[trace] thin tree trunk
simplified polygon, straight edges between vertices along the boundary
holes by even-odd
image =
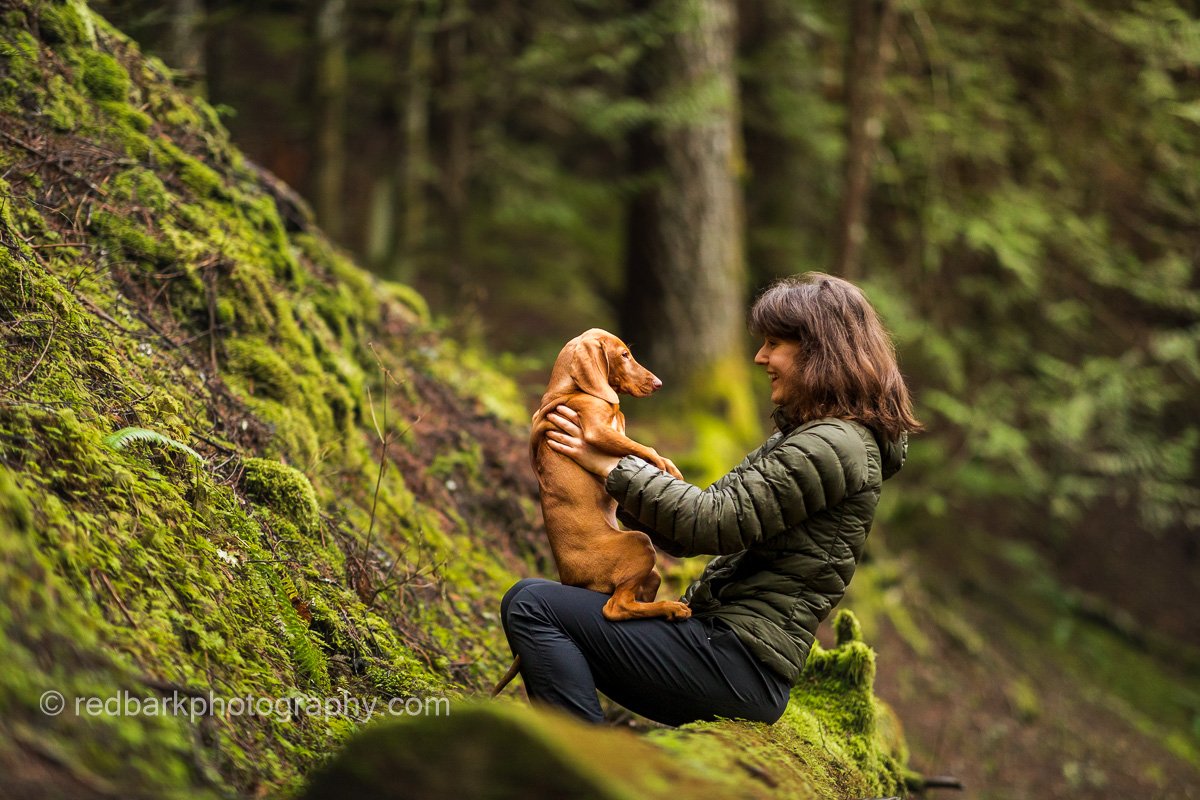
[[[428,124],[429,85],[432,56],[430,45],[430,21],[427,17],[428,5],[422,1],[404,5],[391,20],[387,40],[390,48],[396,55],[397,79],[392,87],[389,118],[394,146],[389,169],[382,171],[373,191],[368,253],[376,272],[394,279],[410,281],[414,278],[412,259],[414,252],[420,248],[426,213],[424,196],[423,175],[429,160]]]
[[[165,51],[165,58],[168,64],[182,75],[195,88],[203,95],[204,85],[203,81],[205,66],[205,44],[202,26],[206,13],[203,0],[171,0],[168,10],[169,18],[169,25]]]
[[[463,0],[447,0],[434,44],[437,77],[433,139],[441,145],[435,156],[439,173],[438,185],[441,191],[441,223],[445,238],[448,287],[454,295],[469,287],[465,262],[465,246],[468,188],[470,169],[470,107],[465,75],[467,52],[467,21],[469,17]]]
[[[778,94],[781,88],[793,91],[808,91],[809,75],[797,75],[797,67],[781,70],[777,66],[788,52],[783,43],[805,40],[797,25],[795,3],[785,0],[739,0],[739,51],[752,57],[751,65],[742,72],[739,88],[743,111],[742,131],[749,174],[745,193],[748,271],[752,287],[766,284],[773,277],[795,272],[803,259],[800,255],[802,238],[796,235],[797,228],[805,226],[823,204],[816,202],[813,191],[796,191],[805,182],[804,167],[812,163],[812,154],[805,151],[781,121]]]
[[[621,317],[622,330],[641,360],[668,382],[693,380],[736,354],[743,359],[745,301],[742,214],[736,170],[741,158],[735,66],[735,9],[733,0],[686,0],[677,4],[682,24],[635,72],[638,93],[653,104],[665,100],[661,94],[715,90],[717,101],[685,121],[644,127],[630,135],[631,166],[635,175],[652,182],[631,201],[627,223],[625,294]]]
[[[853,280],[862,276],[862,253],[867,231],[871,173],[882,132],[882,84],[894,52],[893,43],[897,19],[895,0],[850,0],[849,45],[846,66],[847,151],[843,193],[838,222],[835,272]]]
[[[315,68],[314,83],[313,151],[315,159],[313,177],[313,202],[319,224],[334,238],[341,234],[345,160],[345,116],[347,81],[346,46],[346,0],[314,0],[312,11]]]

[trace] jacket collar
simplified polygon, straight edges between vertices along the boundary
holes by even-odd
[[[772,414],[772,418],[778,430],[786,435],[797,427],[799,423],[792,421],[786,414],[782,406],[775,408]]]
[[[898,472],[904,464],[907,456],[908,446],[908,435],[905,431],[897,440],[882,440],[876,433],[875,437],[880,450],[881,458],[882,479],[887,480]]]

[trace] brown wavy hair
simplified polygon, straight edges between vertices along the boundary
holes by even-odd
[[[888,439],[897,439],[903,432],[917,433],[924,427],[915,417],[909,392],[897,363],[894,344],[870,302],[858,287],[843,279],[816,271],[775,281],[755,300],[750,313],[750,331],[756,336],[796,341],[802,346],[790,378],[789,393],[794,399],[782,408],[789,420],[798,423],[824,417],[836,417],[857,421]]]

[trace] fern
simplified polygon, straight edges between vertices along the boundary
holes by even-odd
[[[170,437],[152,430],[136,427],[127,427],[105,437],[102,443],[115,450],[121,450],[131,443],[140,441],[164,446],[185,453],[203,463],[205,459],[197,452],[189,446]]]

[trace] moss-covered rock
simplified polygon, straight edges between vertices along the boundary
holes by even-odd
[[[317,531],[319,524],[319,509],[314,489],[304,474],[293,468],[275,461],[258,458],[248,458],[243,463],[242,487],[248,498],[270,508],[274,513],[293,524],[303,532],[310,533]]]
[[[633,798],[673,800],[678,797],[835,799],[905,795],[913,779],[903,767],[907,756],[897,721],[873,695],[874,654],[862,641],[854,615],[843,612],[837,620],[839,644],[831,650],[816,649],[782,719],[772,725],[739,721],[700,722],[675,729],[655,729],[645,736],[589,725],[552,711],[526,708],[503,702],[414,706],[420,716],[376,725],[353,739],[335,759],[315,774],[304,796],[308,800],[346,796],[397,797],[552,797]]]

